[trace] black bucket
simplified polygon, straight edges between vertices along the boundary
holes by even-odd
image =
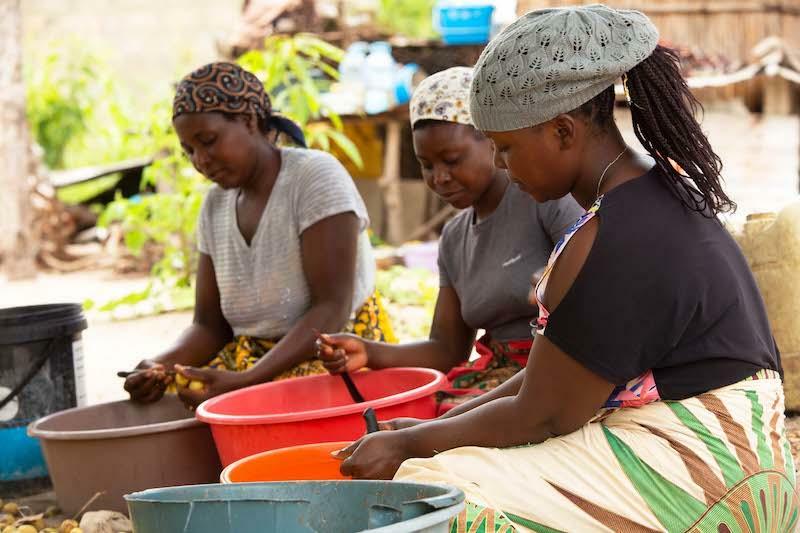
[[[52,304],[0,309],[0,451],[0,495],[18,496],[50,486],[47,470],[38,440],[27,436],[26,429],[28,424],[45,415],[80,405],[85,404],[85,390],[81,333],[88,326],[79,304]]]

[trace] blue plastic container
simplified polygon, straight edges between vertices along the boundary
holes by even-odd
[[[495,9],[492,3],[467,2],[456,0],[439,0],[433,10],[433,26],[441,35],[443,42],[448,45],[461,45],[484,44],[488,42],[492,25],[492,15]]]
[[[20,496],[50,485],[46,466],[39,442],[25,433],[27,425],[42,416],[78,405],[83,399],[83,372],[81,332],[88,326],[79,304],[52,304],[46,305],[0,309],[0,451],[0,496]]]
[[[460,490],[449,486],[386,481],[310,481],[306,482],[250,483],[226,485],[218,484],[153,489],[126,496],[135,533],[229,533],[265,531],[287,533],[350,533],[368,531],[374,533],[447,532],[449,521],[463,509],[464,493]]]

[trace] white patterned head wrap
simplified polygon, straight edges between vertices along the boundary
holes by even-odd
[[[418,85],[413,94],[410,104],[410,118],[412,129],[417,122],[423,120],[432,120],[450,122],[468,125],[473,125],[469,110],[469,96],[473,70],[467,67],[453,67],[434,74],[426,78]]]

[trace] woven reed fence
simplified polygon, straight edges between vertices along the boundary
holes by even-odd
[[[734,66],[749,63],[752,59],[751,50],[763,39],[771,36],[780,37],[792,48],[800,49],[800,0],[775,0],[769,1],[735,0],[686,0],[682,1],[666,0],[605,0],[605,4],[618,8],[637,9],[647,14],[659,28],[662,38],[678,46],[701,50],[705,55],[725,57]],[[775,94],[775,84],[785,86],[777,92],[791,91],[791,97],[784,94],[778,107],[796,106],[796,90],[787,88],[785,80],[757,78],[752,80],[714,89],[703,89],[700,93],[702,100],[741,98],[753,109],[760,110],[764,107],[764,92]],[[518,0],[518,15],[536,8],[597,3],[597,0]],[[787,112],[793,109],[783,109]]]

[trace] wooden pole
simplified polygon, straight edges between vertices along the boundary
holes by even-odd
[[[408,240],[412,241],[423,238],[458,212],[456,208],[450,205],[447,205],[427,221],[418,227],[409,235]]]
[[[2,267],[10,280],[35,277],[35,245],[32,228],[32,212],[30,184],[28,179],[30,168],[30,150],[25,101],[25,90],[21,70],[22,57],[20,0],[0,0],[0,125],[0,213],[0,256],[2,260]]]
[[[401,134],[402,128],[401,121],[392,119],[386,123],[386,143],[385,147],[383,175],[379,182],[381,189],[386,209],[387,239],[390,244],[397,245],[401,244],[403,240],[403,219],[400,183]]]

